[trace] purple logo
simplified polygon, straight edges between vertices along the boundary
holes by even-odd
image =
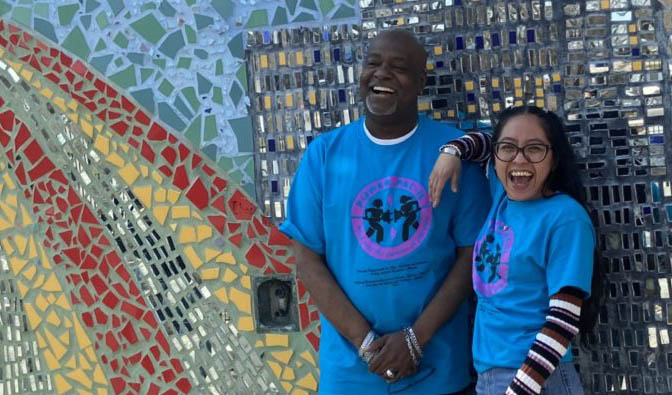
[[[491,221],[484,236],[479,239],[474,245],[473,260],[472,277],[474,289],[481,295],[489,297],[494,295],[505,289],[508,284],[509,261],[511,249],[514,241],[514,233],[508,226],[498,221],[494,222]]]
[[[377,259],[386,260],[398,259],[415,250],[425,239],[430,229],[432,217],[432,209],[427,191],[416,181],[406,178],[391,176],[373,182],[364,187],[355,198],[351,210],[351,218],[353,231],[360,245],[368,254]]]

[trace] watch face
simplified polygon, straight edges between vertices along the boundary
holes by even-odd
[[[442,148],[442,153],[444,153],[452,155],[456,155],[457,152],[455,148],[451,146],[447,146]]]

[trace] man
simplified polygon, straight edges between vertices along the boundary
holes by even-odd
[[[426,187],[437,150],[443,143],[462,134],[457,129],[417,116],[417,99],[426,81],[425,70],[427,55],[422,45],[407,31],[395,30],[382,33],[371,42],[360,78],[360,96],[365,101],[366,118],[319,136],[309,145],[294,179],[288,202],[287,218],[280,229],[294,240],[299,279],[304,283],[321,312],[320,392],[324,394],[392,393],[441,394],[460,392],[469,384],[469,348],[466,297],[471,291],[471,260],[472,246],[489,208],[489,195],[483,173],[466,162],[459,194],[446,190],[438,206],[433,209]],[[382,336],[373,342],[374,334]]]

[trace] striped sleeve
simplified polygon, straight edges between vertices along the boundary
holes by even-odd
[[[458,149],[461,159],[481,163],[486,162],[490,157],[492,150],[492,139],[490,135],[480,132],[472,132],[451,141],[446,145],[451,145]]]
[[[550,309],[546,318],[546,322],[536,337],[521,368],[517,372],[512,382],[506,390],[506,395],[536,395],[540,394],[546,381],[560,363],[567,351],[571,341],[579,331],[579,320],[583,298],[585,294],[582,290],[572,287],[565,287],[559,292],[551,296],[549,304]]]

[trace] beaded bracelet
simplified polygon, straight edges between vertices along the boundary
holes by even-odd
[[[366,351],[373,341],[379,337],[372,329],[367,334],[359,348],[358,353],[359,357],[366,363],[368,364],[370,360],[374,357],[375,353]]]

